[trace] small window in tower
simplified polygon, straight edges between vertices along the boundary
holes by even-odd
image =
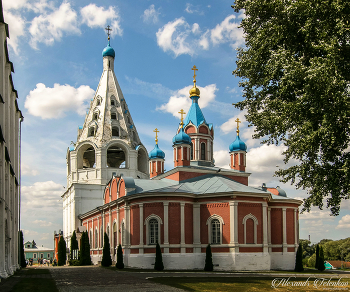
[[[96,103],[97,106],[101,105],[100,104],[100,100],[98,99]]]
[[[94,113],[93,116],[93,120],[97,120],[98,118],[98,113]]]
[[[201,160],[205,160],[205,155],[206,157],[205,152],[205,147],[206,149],[205,145],[206,147],[205,143],[201,143]]]
[[[94,127],[90,127],[88,131],[88,137],[92,137],[95,136],[95,128]]]
[[[111,100],[111,106],[114,106],[115,105],[115,101],[113,100]]]
[[[116,117],[116,113],[111,113],[111,118],[112,120],[116,120],[117,118]]]
[[[117,127],[112,127],[112,136],[114,137],[118,137],[119,135],[119,128]]]

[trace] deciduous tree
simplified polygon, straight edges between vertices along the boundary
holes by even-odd
[[[276,0],[268,1],[256,1],[236,0],[232,6],[237,13],[244,8],[246,17],[241,22],[245,37],[245,47],[238,49],[237,68],[233,71],[234,75],[242,78],[240,85],[243,89],[244,100],[236,104],[237,108],[247,110],[246,120],[256,127],[254,137],[263,139],[262,143],[286,145],[284,163],[296,159],[298,163],[285,169],[280,169],[275,173],[284,182],[290,182],[298,188],[307,189],[309,195],[304,201],[303,211],[309,211],[312,206],[318,206],[321,210],[326,199],[326,205],[334,216],[339,214],[341,200],[349,198],[350,184],[350,134],[350,37],[348,20],[350,6],[347,1],[329,0],[285,1]]]

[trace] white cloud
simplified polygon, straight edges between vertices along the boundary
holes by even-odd
[[[8,41],[8,43],[16,54],[20,53],[19,52],[18,47],[18,39],[19,37],[24,35],[25,33],[25,19],[24,19],[18,14],[14,14],[8,11],[5,14],[5,21],[9,26],[9,30],[10,38]]]
[[[41,208],[46,207],[44,208],[54,207],[60,210],[62,206],[61,197],[65,190],[61,184],[58,184],[52,181],[48,181],[44,182],[37,182],[30,186],[22,186],[22,201],[23,209],[34,208]]]
[[[174,53],[176,57],[182,54],[194,55],[199,49],[208,50],[210,46],[210,44],[217,45],[224,43],[229,43],[233,49],[244,44],[243,30],[239,27],[239,21],[235,22],[236,16],[234,15],[228,15],[221,23],[216,25],[216,27],[212,29],[207,29],[202,35],[198,22],[191,25],[182,17],[169,22],[159,29],[157,33],[156,32],[158,46],[162,48],[164,52],[170,51]],[[192,11],[189,7],[187,11]]]
[[[54,84],[53,88],[46,87],[45,84],[38,83],[35,89],[30,92],[25,101],[25,108],[27,108],[30,114],[46,119],[59,118],[63,117],[67,111],[75,111],[82,116],[85,112],[84,102],[94,97],[94,90],[87,86],[83,85],[78,88],[75,88],[69,85]]]
[[[158,21],[158,16],[160,13],[159,11],[155,10],[155,5],[153,4],[147,9],[146,9],[141,17],[142,17],[144,22],[150,22],[157,23]]]
[[[215,166],[218,167],[223,168],[230,169],[230,155],[228,150],[220,150],[218,151],[214,151],[213,155],[214,157],[215,162]]]
[[[197,13],[197,14],[202,15],[204,14],[203,11],[200,10],[199,5],[195,6],[189,3],[186,3],[186,7],[184,11],[190,14]]]
[[[29,165],[22,163],[21,166],[21,172],[23,176],[36,176],[40,173],[38,171],[30,167]]]
[[[182,54],[186,54],[193,55],[194,53],[193,46],[185,40],[191,32],[189,24],[185,21],[183,17],[178,18],[171,22],[169,22],[161,28],[160,28],[156,34],[157,39],[157,43],[165,52],[170,51],[174,53],[176,57]]]
[[[192,102],[189,96],[189,90],[194,86],[188,86],[181,89],[174,92],[174,93],[169,99],[168,103],[164,104],[156,109],[170,113],[174,116],[180,118],[180,114],[178,113],[182,108],[186,112],[190,107]],[[200,99],[197,101],[202,109],[215,100],[215,93],[218,89],[216,88],[216,84],[212,84],[204,87],[197,86],[201,92]]]
[[[59,8],[55,10],[50,14],[43,14],[38,16],[33,19],[30,27],[29,31],[31,35],[31,39],[30,43],[33,48],[37,50],[37,43],[43,42],[47,45],[52,45],[55,41],[59,41],[62,37],[63,33],[70,34],[80,34],[80,31],[78,27],[77,14],[71,7],[70,3],[64,1]]]
[[[333,221],[334,219],[334,217],[330,216],[330,214],[329,210],[322,210],[316,209],[318,210],[312,210],[309,212],[305,212],[299,215],[300,220],[314,220],[316,219],[321,220],[319,219],[325,220],[329,220]]]
[[[118,12],[116,8],[111,6],[107,10],[103,7],[99,7],[94,4],[90,4],[80,9],[80,12],[82,16],[82,23],[84,23],[91,28],[95,28],[100,27],[104,28],[107,23],[111,23],[111,29],[112,27],[111,35],[122,35],[122,30],[120,26],[120,17]]]
[[[348,230],[350,227],[350,215],[346,214],[348,215],[343,216],[340,220],[336,228],[337,229],[347,228]]]
[[[47,0],[37,0],[39,1],[31,0],[29,3],[28,0],[12,0],[10,1],[3,1],[3,5],[4,11],[9,10],[18,10],[23,8],[34,11],[36,13],[44,13],[47,8],[49,8],[54,9],[53,2],[47,2]]]
[[[246,126],[247,123],[245,117],[246,111],[240,111],[239,114],[231,118],[226,122],[220,126],[221,131],[225,134],[227,134],[230,132],[236,131],[237,127],[237,122],[234,121],[238,118],[242,122],[238,124],[240,128]]]
[[[35,220],[31,223],[38,225],[42,227],[47,227],[52,226],[52,222],[50,222],[43,220]]]
[[[222,43],[233,42],[231,47],[235,48],[239,46],[244,45],[244,36],[243,31],[242,29],[238,27],[240,23],[233,21],[237,18],[236,17],[235,15],[229,15],[219,24],[217,24],[215,28],[211,30],[211,40],[214,45],[217,45]]]
[[[7,1],[3,1],[3,9],[6,10],[15,9],[19,9],[26,6],[27,4],[27,0],[13,0],[9,1],[9,0]]]

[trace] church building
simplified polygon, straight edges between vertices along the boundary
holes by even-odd
[[[67,151],[67,191],[63,194],[64,236],[68,243],[73,230],[87,230],[89,235],[92,261],[96,264],[102,259],[103,239],[104,231],[109,236],[112,259],[116,260],[117,245],[122,244],[125,266],[139,268],[152,268],[155,260],[155,247],[158,242],[161,247],[165,269],[204,269],[206,245],[211,244],[215,270],[252,270],[293,269],[299,238],[298,208],[302,202],[288,197],[282,189],[268,187],[264,184],[259,189],[248,185],[249,173],[245,172],[247,147],[239,135],[239,120],[237,119],[237,135],[232,143],[227,145],[231,169],[215,168],[213,156],[214,130],[213,125],[207,122],[199,105],[200,91],[196,85],[196,69],[194,65],[194,84],[188,95],[193,102],[187,113],[181,110],[181,121],[172,139],[173,155],[174,169],[164,172],[165,155],[158,144],[158,130],[154,129],[156,136],[154,149],[148,153],[141,142],[114,72],[115,53],[108,38],[108,45],[103,51],[103,73],[83,126],[78,131],[78,137],[75,146]]]

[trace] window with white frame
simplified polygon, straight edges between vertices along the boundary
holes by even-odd
[[[224,223],[224,222],[221,216],[214,214],[208,218],[206,225],[207,223],[208,229],[208,242],[211,244],[217,245],[218,244],[222,244],[222,230]]]
[[[122,222],[122,245],[125,245],[125,224],[126,223]]]
[[[94,237],[95,241],[94,247],[97,248],[98,248],[98,231],[96,227],[95,232],[95,239]]]
[[[149,243],[150,245],[157,244],[158,242],[158,236],[159,232],[158,227],[158,221],[155,219],[151,219],[149,222]]]
[[[34,260],[35,259],[37,258],[37,254],[35,252],[33,255]]]
[[[244,217],[242,222],[244,230],[244,244],[257,244],[257,229],[258,221],[256,217],[250,213],[251,214],[248,214]]]
[[[92,248],[93,238],[93,233],[91,229],[90,230],[90,234],[89,243],[91,248]]]

